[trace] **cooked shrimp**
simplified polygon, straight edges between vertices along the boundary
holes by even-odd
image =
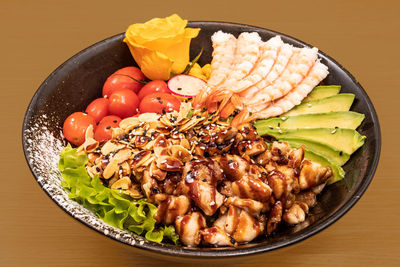
[[[236,52],[237,40],[232,34],[221,32],[223,31],[218,31],[212,35],[211,39],[213,44],[213,54],[212,52],[213,59],[211,63],[211,74],[207,84],[210,86],[217,86],[225,81],[225,80],[231,71],[235,56]]]
[[[288,44],[284,44],[280,50],[277,59],[271,70],[266,77],[259,82],[248,88],[240,93],[241,98],[242,96],[242,101],[246,103],[250,101],[260,91],[264,88],[271,84],[279,77],[286,67],[293,54],[293,47]]]
[[[328,74],[328,67],[318,61],[313,67],[310,72],[299,85],[284,97],[260,112],[258,112],[252,116],[247,120],[252,120],[258,118],[267,118],[276,116],[280,115],[294,107],[296,105],[300,104],[302,100],[308,95],[310,91],[322,81]]]
[[[272,85],[266,87],[260,92],[250,101],[245,104],[251,106],[260,102],[264,103],[276,100],[284,96],[292,90],[298,84],[302,81],[314,64],[317,59],[318,55],[318,48],[295,48],[293,57],[292,57],[283,73]],[[248,109],[254,112],[259,111],[257,110]]]
[[[237,83],[251,72],[258,60],[261,54],[260,52],[262,43],[261,38],[257,32],[245,32],[240,34],[237,40],[236,52],[231,71],[226,80],[217,87],[224,89],[232,90],[234,85]]]
[[[258,61],[251,72],[237,83],[233,84],[232,88],[229,89],[235,92],[240,92],[266,78],[269,73],[274,65],[277,58],[280,50],[283,44],[283,42],[279,36],[276,36],[261,44],[260,51],[261,54]]]

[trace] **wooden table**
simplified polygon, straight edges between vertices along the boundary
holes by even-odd
[[[342,219],[322,232],[295,246],[245,259],[236,258],[229,264],[247,266],[290,266],[302,264],[306,266],[400,266],[400,214],[399,210],[400,178],[397,169],[399,162],[398,152],[400,140],[400,87],[400,60],[399,46],[400,36],[399,3],[395,1],[299,1],[232,1],[158,1],[84,1],[77,0],[61,1],[40,1],[2,0],[0,4],[1,50],[0,64],[1,82],[1,148],[0,225],[0,266],[160,266],[187,266],[186,262],[180,259],[176,262],[166,261],[155,255],[143,256],[136,250],[120,244],[92,231],[66,214],[51,201],[36,183],[24,159],[21,143],[21,126],[26,107],[35,91],[50,72],[67,59],[82,49],[100,40],[125,30],[129,24],[144,21],[156,16],[163,17],[176,12],[189,20],[213,20],[239,22],[269,28],[298,38],[316,46],[344,65],[362,84],[376,107],[379,117],[383,134],[383,145],[380,163],[375,177],[364,196]],[[198,265],[216,266],[223,263],[216,261],[197,261]]]

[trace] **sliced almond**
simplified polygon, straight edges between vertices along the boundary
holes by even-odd
[[[140,187],[136,184],[132,184],[130,188],[124,191],[124,193],[130,196],[135,199],[142,198],[143,198],[143,194],[141,192]]]
[[[154,121],[158,121],[158,120],[160,117],[160,115],[156,113],[143,113],[139,115],[138,118],[140,122],[146,122],[146,123]]]
[[[103,172],[103,178],[107,179],[111,178],[118,169],[118,160],[114,158],[110,161],[110,162],[105,168]]]
[[[185,163],[185,162],[189,162],[191,160],[192,156],[188,150],[182,146],[180,145],[172,145],[170,148],[171,156],[176,158]]]
[[[132,129],[140,124],[138,117],[131,117],[121,120],[121,122],[119,124],[120,128],[124,129],[125,131],[126,132]]]
[[[189,141],[185,138],[184,138],[180,140],[180,145],[187,149],[190,149],[191,147]]]
[[[162,170],[159,168],[157,166],[155,162],[156,161],[153,161],[150,166],[149,170],[150,176],[154,178],[159,181],[163,181],[166,178],[167,172]]]
[[[130,178],[126,176],[123,177],[114,183],[111,187],[111,189],[119,189],[128,190],[132,184]]]
[[[129,159],[132,155],[133,154],[131,150],[127,148],[126,148],[119,150],[113,157],[113,159],[116,159],[118,163],[119,164],[120,164],[125,161]]]
[[[118,145],[111,141],[107,141],[103,146],[101,149],[101,153],[104,155],[107,155],[111,153],[116,151],[121,148],[120,146],[122,145]]]

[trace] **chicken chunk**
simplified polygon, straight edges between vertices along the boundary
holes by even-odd
[[[303,222],[305,219],[306,214],[308,211],[308,206],[305,204],[300,202],[296,202],[287,210],[285,212],[282,217],[285,222],[291,225],[294,225]]]
[[[253,177],[247,176],[245,176],[240,179],[232,183],[232,191],[234,195],[242,198],[248,198],[256,200],[262,202],[267,202],[270,197],[272,193],[272,191],[270,187],[259,179]]]
[[[229,180],[234,181],[241,178],[242,177],[246,174],[249,169],[249,162],[241,157],[237,155],[232,155],[228,154],[224,156],[220,156],[215,158],[219,163],[223,171],[223,172]]]
[[[283,164],[281,165],[287,164],[290,151],[291,150],[289,145],[285,142],[280,142],[276,141],[271,145],[270,152],[271,150],[272,160],[274,161],[278,163],[279,164]]]
[[[245,242],[249,242],[251,241],[258,236],[264,231],[265,225],[265,217],[256,218],[252,217],[249,213],[243,210],[242,210],[238,218],[238,223],[235,231],[232,236],[237,242],[241,243]]]
[[[235,244],[235,240],[231,237],[226,234],[223,230],[216,226],[214,226],[200,231],[201,234],[203,238],[203,243],[205,244],[209,244],[217,246],[234,246]]]
[[[310,190],[308,191],[300,192],[300,193],[296,195],[296,201],[298,202],[302,202],[306,204],[307,204],[308,207],[313,207],[315,206],[317,202],[316,198],[316,194]]]
[[[190,200],[185,196],[172,196],[170,195],[164,200],[159,204],[156,214],[154,215],[154,219],[159,223],[163,223],[167,225],[173,223],[177,217],[185,214],[190,208],[191,204],[190,205]]]
[[[277,201],[272,208],[268,216],[267,225],[267,233],[268,235],[275,231],[281,221],[282,217],[282,209],[283,211],[282,203],[279,201]]]
[[[230,197],[225,201],[225,205],[230,206],[228,205],[232,205],[238,208],[242,209],[246,211],[253,216],[259,215],[262,210],[263,210],[264,206],[264,204],[258,201],[257,201],[250,199],[246,199],[235,197]]]
[[[301,171],[299,177],[299,181],[300,189],[303,190],[313,187],[323,183],[329,179],[332,175],[332,169],[328,166],[323,168],[320,164],[306,160],[304,162],[303,160]]]
[[[140,182],[141,182],[141,187],[146,196],[148,200],[153,202],[154,200],[154,195],[160,193],[161,191],[156,180],[150,176],[149,170],[146,169],[143,173],[143,176]]]
[[[175,227],[178,234],[182,243],[188,246],[195,246],[199,245],[201,241],[201,237],[200,230],[207,227],[205,218],[203,216],[200,212],[193,212],[193,213],[178,217],[175,221]]]
[[[260,154],[264,152],[267,148],[266,144],[262,138],[258,138],[254,140],[246,140],[240,141],[236,147],[238,154],[243,155],[251,156],[255,156]]]

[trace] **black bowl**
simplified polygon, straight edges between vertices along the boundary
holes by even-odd
[[[323,83],[343,86],[341,91],[356,94],[352,110],[365,114],[365,119],[357,131],[367,137],[365,145],[356,152],[344,167],[346,175],[343,180],[327,187],[319,197],[319,204],[312,209],[306,221],[294,227],[283,228],[275,235],[266,239],[260,238],[249,244],[234,248],[188,248],[150,242],[132,233],[114,228],[102,222],[95,215],[67,197],[67,193],[60,185],[61,176],[57,170],[59,152],[65,143],[62,138],[61,131],[63,122],[68,115],[76,111],[83,111],[90,101],[101,96],[102,85],[107,77],[117,69],[135,64],[126,45],[122,41],[124,34],[119,34],[93,45],[74,56],[59,67],[45,80],[35,94],[28,107],[23,124],[23,147],[26,159],[33,174],[41,187],[62,209],[89,227],[109,237],[131,246],[168,255],[185,256],[220,257],[248,255],[272,250],[296,243],[309,237],[326,228],[346,213],[359,199],[370,183],[377,167],[380,153],[381,139],[379,123],[373,106],[365,91],[352,75],[334,60],[323,53],[319,52],[322,62],[328,66],[330,73]],[[190,22],[189,27],[201,27],[200,35],[191,43],[191,59],[203,48],[205,49],[199,63],[204,64],[211,61],[212,48],[210,38],[215,31],[221,30],[232,33],[236,36],[245,31],[257,31],[264,40],[279,34],[285,42],[301,47],[308,45],[291,37],[269,30],[246,25],[220,22]]]

